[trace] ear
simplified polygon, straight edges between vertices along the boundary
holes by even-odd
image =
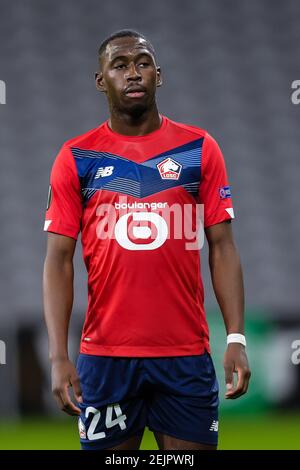
[[[161,73],[161,69],[162,68],[158,67],[156,69],[157,78],[156,79],[156,86],[159,87],[161,86],[163,82],[162,79]]]
[[[96,72],[95,75],[96,88],[101,92],[106,92],[105,84],[104,83],[103,75],[102,71],[98,71],[100,72]]]

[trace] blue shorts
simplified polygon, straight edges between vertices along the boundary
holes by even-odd
[[[142,432],[146,426],[152,431],[156,431],[184,440],[217,446],[218,436],[218,384],[213,363],[210,354],[206,352],[201,355],[173,357],[144,358],[111,357],[80,354],[77,363],[77,369],[81,383],[83,395],[83,402],[80,406],[79,431],[82,449],[97,449],[102,450],[113,447]]]

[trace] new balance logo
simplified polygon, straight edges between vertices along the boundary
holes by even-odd
[[[114,167],[115,166],[107,166],[105,167],[99,167],[97,171],[94,179],[100,179],[98,178],[103,177],[110,176],[112,174]]]
[[[213,421],[209,430],[210,431],[218,432],[218,423],[219,425],[218,421],[214,420]]]

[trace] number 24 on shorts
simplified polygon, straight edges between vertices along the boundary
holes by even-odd
[[[92,413],[94,415],[88,428],[87,433],[84,423],[80,417],[78,423],[80,438],[82,439],[95,440],[102,439],[106,437],[106,433],[104,431],[102,432],[95,433],[96,428],[100,420],[101,416],[101,411],[91,406],[88,406],[85,411],[85,416],[86,420]],[[111,428],[114,426],[119,425],[122,431],[126,429],[126,425],[125,421],[127,418],[125,414],[123,414],[119,404],[114,404],[112,405],[108,405],[106,409],[106,413],[105,424],[107,429]],[[112,417],[114,411],[117,417],[114,420]]]

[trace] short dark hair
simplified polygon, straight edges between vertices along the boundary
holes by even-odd
[[[135,30],[127,29],[122,29],[124,30],[120,30],[113,33],[105,39],[103,41],[100,46],[98,50],[98,57],[100,62],[100,60],[102,55],[105,51],[106,50],[106,46],[113,40],[118,38],[129,37],[140,38],[145,40],[150,51],[153,55],[156,60],[156,55],[155,50],[151,42],[141,33]]]

